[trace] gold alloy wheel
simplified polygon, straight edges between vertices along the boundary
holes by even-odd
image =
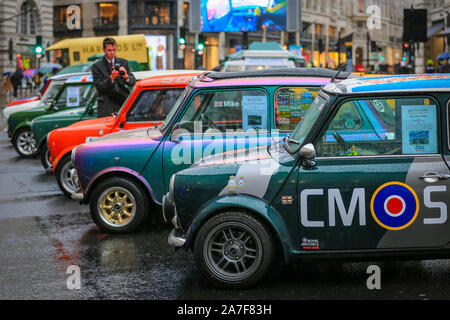
[[[136,203],[135,199],[131,193],[127,190],[123,188],[119,187],[111,187],[104,191],[99,198],[98,203],[98,208],[100,216],[105,223],[111,226],[116,227],[121,227],[126,225],[133,219],[136,208]]]

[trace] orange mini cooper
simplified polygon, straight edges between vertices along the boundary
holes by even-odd
[[[177,70],[168,72],[139,81],[118,113],[107,117],[92,119],[78,122],[66,127],[53,130],[48,134],[47,141],[50,152],[51,170],[55,173],[58,185],[64,194],[70,197],[71,193],[76,191],[72,171],[73,167],[70,160],[72,149],[81,144],[92,141],[102,136],[123,130],[135,129],[145,127],[153,127],[159,125],[176,103],[190,80],[201,73],[200,71],[192,71]]]

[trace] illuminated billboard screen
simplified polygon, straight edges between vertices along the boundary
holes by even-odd
[[[258,31],[264,28],[268,31],[277,31],[286,30],[286,14],[287,0],[201,0],[202,32],[233,32]]]

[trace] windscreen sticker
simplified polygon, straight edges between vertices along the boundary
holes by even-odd
[[[268,110],[267,105],[267,96],[242,96],[242,129],[245,131],[251,129],[267,129],[267,114]]]
[[[214,107],[218,108],[231,107],[239,108],[240,107],[240,103],[236,101],[229,100],[227,101],[215,101],[214,103]]]
[[[314,97],[317,93],[304,88],[291,88],[287,89],[282,89],[276,93],[275,105],[277,114],[277,123],[280,130],[290,130],[294,129],[306,114],[310,106],[314,102]]]
[[[67,88],[67,96],[66,103],[67,107],[78,107],[80,104],[80,87],[74,86],[72,86]]]
[[[402,113],[402,150],[404,154],[437,153],[436,115],[436,105],[415,106],[411,105],[401,107]]]

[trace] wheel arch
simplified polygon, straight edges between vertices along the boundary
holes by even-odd
[[[70,155],[71,155],[72,150],[77,146],[75,145],[76,146],[71,146],[66,148],[58,154],[52,162],[52,171],[55,172],[56,172],[58,166],[61,161],[65,156]],[[50,146],[49,147],[50,149]]]
[[[124,178],[130,180],[140,187],[149,201],[151,203],[161,205],[156,199],[154,195],[153,191],[151,187],[145,179],[136,172],[132,170],[125,168],[117,167],[109,168],[102,171],[97,174],[89,185],[86,192],[86,196],[84,202],[88,203],[93,191],[97,185],[106,180],[113,177],[117,178],[118,177]]]
[[[19,131],[20,131],[25,128],[29,128],[29,129],[32,133],[31,127],[31,123],[27,122],[21,122],[14,130],[11,135],[12,139],[14,140]]]
[[[282,255],[283,260],[286,264],[290,260],[293,250],[292,242],[289,236],[288,229],[279,212],[272,207],[266,202],[258,198],[252,196],[242,195],[222,198],[209,202],[198,211],[187,233],[185,247],[193,250],[193,245],[200,229],[203,224],[213,216],[229,211],[239,211],[247,213],[265,225],[270,231],[275,240],[275,244],[278,250]]]
[[[47,137],[44,137],[39,143],[37,149],[40,153],[41,149],[44,145],[45,144],[47,143]]]

